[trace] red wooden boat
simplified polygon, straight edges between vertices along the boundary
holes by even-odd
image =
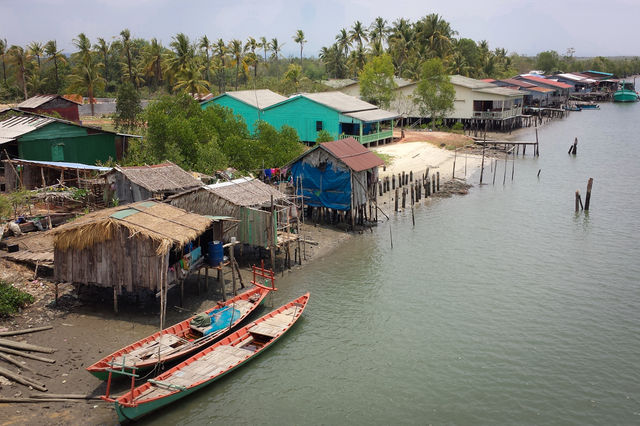
[[[204,312],[211,317],[211,326],[197,327],[190,324],[195,316],[155,333],[117,351],[105,357],[87,368],[90,373],[102,380],[106,380],[109,374],[108,370],[115,368],[125,371],[132,371],[143,372],[154,367],[160,362],[168,362],[190,354],[207,346],[237,325],[259,306],[269,292],[276,289],[259,285],[224,302],[220,302],[214,307]]]
[[[114,403],[120,421],[135,420],[157,409],[186,396],[211,383],[257,356],[269,347],[291,328],[301,315],[307,304],[309,297],[307,293],[240,329],[160,375],[135,388],[133,377],[131,390],[116,399],[110,398],[108,384],[106,395],[101,398]]]

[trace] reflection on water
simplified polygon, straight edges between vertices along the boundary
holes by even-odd
[[[303,320],[281,341],[257,359],[209,387],[146,420],[158,424],[404,424],[637,424],[640,418],[640,374],[637,364],[640,347],[640,245],[638,239],[640,202],[635,185],[640,179],[640,160],[636,137],[640,132],[640,105],[603,104],[600,111],[577,112],[540,130],[541,157],[518,158],[514,180],[474,188],[468,196],[436,201],[415,210],[416,227],[412,229],[410,213],[396,215],[369,234],[359,235],[328,256],[280,279],[273,303],[277,306],[310,290],[311,299]],[[589,177],[595,178],[590,212],[573,213],[575,189],[584,190]],[[566,152],[574,137],[579,137],[578,156],[570,157]],[[532,130],[518,139],[529,140],[536,138]],[[497,176],[504,172],[504,163],[498,163]],[[395,248],[390,249],[390,227]]]

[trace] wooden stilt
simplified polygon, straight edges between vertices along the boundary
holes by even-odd
[[[593,178],[589,178],[588,182],[587,191],[586,195],[585,200],[584,210],[587,211],[589,210],[590,203],[591,193],[593,182]]]

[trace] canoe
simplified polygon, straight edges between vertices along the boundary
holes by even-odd
[[[127,346],[101,359],[87,368],[90,373],[102,380],[107,380],[109,374],[108,369],[113,368],[125,371],[140,373],[150,370],[160,362],[169,362],[188,355],[207,346],[237,325],[259,306],[271,289],[264,286],[257,286],[213,307],[205,312],[211,319],[210,326],[198,327],[190,324],[195,316],[153,334]]]
[[[137,419],[151,412],[186,396],[208,385],[259,355],[274,343],[295,324],[306,307],[309,297],[309,292],[273,311],[233,333],[167,371],[115,399],[109,398],[109,388],[103,399],[114,403],[120,422]]]

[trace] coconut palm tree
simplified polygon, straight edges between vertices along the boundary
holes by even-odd
[[[249,52],[247,55],[247,63],[253,66],[254,70],[254,79],[257,78],[258,62],[258,56],[255,51],[261,46],[254,37],[249,37],[246,42],[244,47],[245,51]]]
[[[170,45],[174,52],[174,56],[169,61],[170,68],[177,74],[189,67],[195,58],[195,48],[190,42],[188,36],[183,33],[178,33],[173,39]]]
[[[5,39],[0,39],[0,56],[2,57],[3,77],[4,84],[6,85],[6,65],[5,56],[7,53],[7,47],[8,49],[7,40]]]
[[[38,69],[40,69],[41,65],[40,57],[43,55],[44,51],[42,43],[33,41],[27,47],[30,55],[36,56],[37,60]]]
[[[45,53],[47,56],[47,62],[52,61],[54,62],[54,68],[56,83],[56,94],[60,89],[60,83],[58,65],[59,63],[62,64],[66,63],[66,59],[61,50],[57,50],[57,43],[55,40],[51,40],[46,43],[45,48]]]
[[[241,40],[235,39],[230,41],[228,46],[228,50],[232,56],[233,60],[233,65],[234,63],[236,67],[235,84],[235,90],[238,90],[238,81],[240,66],[242,65],[244,49]]]
[[[76,38],[72,39],[73,44],[79,51],[75,54],[81,62],[88,63],[92,61],[91,52],[91,43],[88,37],[84,33],[80,33]]]
[[[81,90],[88,96],[91,107],[91,115],[94,116],[94,92],[103,88],[106,83],[105,79],[101,75],[101,69],[104,65],[101,63],[95,63],[92,61],[80,63],[76,68],[70,78],[72,90]]]
[[[327,71],[329,75],[335,78],[343,78],[345,75],[345,66],[344,57],[341,48],[335,43],[327,49],[327,47],[323,47],[320,52],[319,56],[321,60],[324,64]]]
[[[380,46],[384,46],[384,44],[387,40],[390,30],[390,29],[387,25],[387,21],[381,17],[377,17],[371,25],[369,29],[369,33],[371,40],[372,44],[379,43]]]
[[[404,67],[408,59],[413,48],[414,41],[413,32],[410,23],[405,18],[400,18],[394,22],[388,41],[389,43],[389,48],[395,67],[398,71],[398,76],[403,76]]]
[[[29,54],[20,46],[13,45],[9,48],[8,52],[10,63],[14,64],[16,68],[16,80],[21,82],[25,100],[28,99],[27,85],[26,81],[28,77],[26,72],[26,68],[31,58]]]
[[[193,95],[197,95],[207,93],[209,89],[209,82],[201,78],[204,70],[204,66],[199,66],[193,61],[188,64],[186,68],[182,69],[178,75],[178,80],[174,87],[175,90],[180,90]]]
[[[349,32],[349,38],[351,42],[356,42],[360,48],[361,46],[362,48],[363,42],[369,41],[368,40],[367,32],[363,25],[360,21],[356,21],[353,25],[351,30]]]
[[[345,58],[349,55],[348,54],[349,49],[352,45],[349,35],[346,29],[343,28],[335,38],[337,45]]]
[[[210,69],[211,65],[210,52],[213,46],[206,35],[205,35],[200,39],[198,47],[205,52],[205,72],[206,80],[210,82]]]
[[[270,49],[272,52],[271,59],[277,62],[281,56],[281,52],[283,47],[286,43],[284,43],[280,44],[277,38],[273,38],[270,43]]]
[[[97,38],[97,42],[94,46],[94,49],[102,56],[104,67],[104,77],[107,82],[109,80],[108,71],[109,70],[108,63],[108,56],[110,52],[110,46],[108,42],[103,38]]]
[[[152,78],[154,82],[154,90],[156,90],[163,78],[163,71],[165,60],[164,48],[156,38],[152,38],[150,44],[145,48],[143,56],[143,73],[148,79]]]
[[[133,84],[133,80],[134,72],[133,74],[132,69],[131,46],[132,48],[131,40],[130,31],[126,28],[119,33],[122,39],[122,46],[126,57],[126,61],[128,72],[130,79]]]
[[[300,44],[300,65],[302,68],[302,62],[303,46],[307,41],[305,38],[304,32],[303,31],[299,29],[293,37],[294,42]]]
[[[227,47],[223,39],[221,37],[216,43],[214,47],[214,53],[218,61],[218,80],[219,90],[221,93],[225,91],[226,87],[225,75],[226,69],[226,65],[225,60],[228,52]]]
[[[260,39],[259,47],[263,49],[264,53],[264,62],[266,65],[267,61],[267,53],[270,48],[270,44],[266,38],[267,37],[262,36]]]

